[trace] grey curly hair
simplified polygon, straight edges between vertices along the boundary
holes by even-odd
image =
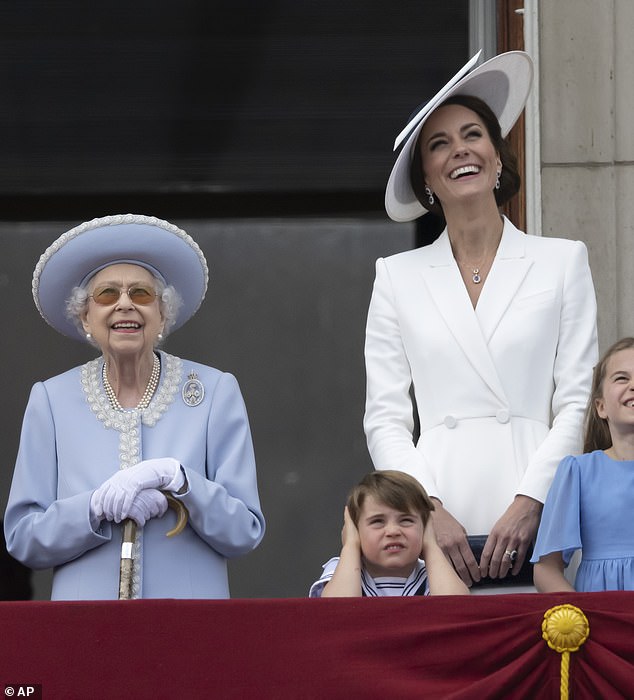
[[[174,286],[165,284],[161,279],[153,275],[155,288],[159,301],[161,312],[164,319],[163,338],[156,343],[157,347],[167,337],[177,318],[178,312],[182,304],[182,299]],[[89,294],[88,289],[92,276],[81,286],[77,286],[72,289],[70,297],[66,301],[66,317],[73,322],[83,337],[84,333],[81,316],[86,307]],[[94,345],[94,341],[90,338],[89,342]]]

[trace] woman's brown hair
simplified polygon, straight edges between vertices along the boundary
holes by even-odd
[[[502,137],[499,121],[488,105],[479,98],[467,95],[454,95],[442,103],[439,107],[455,104],[463,106],[475,112],[482,121],[494,147],[498,153],[502,164],[502,171],[500,177],[500,187],[494,191],[496,202],[499,207],[508,201],[519,191],[521,179],[517,169],[517,160],[507,140]],[[410,172],[411,185],[418,200],[427,210],[439,216],[443,216],[442,204],[436,199],[434,204],[430,205],[426,194],[422,158],[419,139],[414,149]]]

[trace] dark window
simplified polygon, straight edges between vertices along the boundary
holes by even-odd
[[[468,59],[468,1],[382,0],[194,0],[91,3],[24,0],[0,6],[0,128],[3,166],[0,170],[0,195],[63,196],[161,195],[202,195],[207,203],[225,197],[240,214],[253,196],[294,197],[313,195],[365,196],[360,207],[381,208],[383,188],[393,161],[392,141],[416,106],[430,96]]]

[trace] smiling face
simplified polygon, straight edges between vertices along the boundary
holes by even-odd
[[[607,420],[611,436],[631,434],[634,429],[634,348],[627,348],[614,353],[607,361],[602,386],[602,396],[595,401],[596,410],[599,417]]]
[[[493,144],[486,127],[477,113],[462,105],[450,104],[438,108],[430,116],[423,127],[419,141],[419,145],[425,182],[446,210],[454,203],[465,202],[474,197],[486,197],[495,200],[494,191],[497,175],[502,166],[499,154]]]
[[[88,297],[86,309],[82,315],[82,324],[85,332],[92,334],[93,339],[105,355],[116,358],[121,355],[126,355],[151,353],[163,328],[164,322],[158,298],[154,297],[149,304],[135,304],[125,290],[114,302],[108,305],[98,304],[92,297]],[[126,290],[138,286],[155,291],[155,281],[151,273],[146,269],[137,265],[122,263],[109,266],[98,272],[90,281],[88,287],[88,294],[105,287]]]
[[[420,556],[422,549],[424,527],[420,514],[396,510],[386,505],[371,495],[367,495],[362,506],[357,526],[363,555],[366,568],[372,577],[389,576],[407,577],[413,570],[416,561]]]

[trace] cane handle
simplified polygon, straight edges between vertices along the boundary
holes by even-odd
[[[165,493],[168,505],[171,509],[175,511],[177,517],[177,521],[175,527],[166,533],[166,537],[172,537],[181,533],[187,524],[188,516],[188,511],[185,505],[181,501],[176,499],[169,493]]]

